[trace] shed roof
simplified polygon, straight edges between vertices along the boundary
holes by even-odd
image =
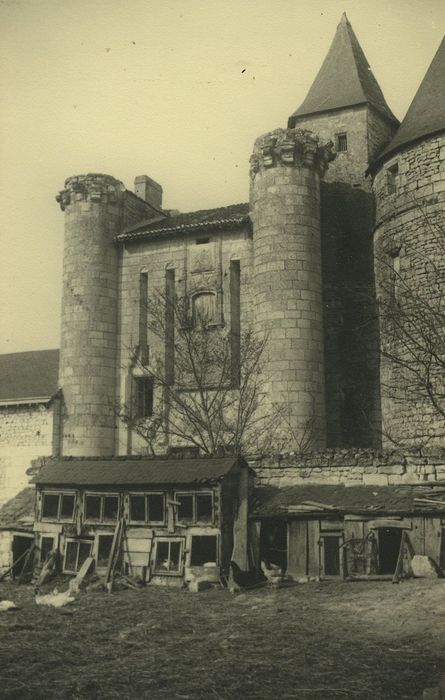
[[[0,530],[7,530],[11,529],[26,530],[32,531],[34,519],[35,501],[35,487],[27,487],[21,491],[11,499],[2,505],[0,509]]]
[[[293,514],[297,515],[336,512],[340,514],[367,513],[373,514],[396,513],[409,513],[417,511],[445,511],[445,482],[441,487],[404,485],[381,486],[309,485],[291,486],[282,488],[264,487],[256,490],[252,513],[260,517]],[[421,502],[435,499],[439,501],[436,505]],[[420,503],[414,500],[420,498]]]
[[[117,457],[108,459],[100,458],[57,458],[47,462],[32,480],[35,484],[44,485],[113,486],[136,485],[142,486],[158,484],[182,484],[205,483],[220,480],[230,472],[236,472],[242,461],[234,457],[226,458],[209,458],[199,457],[191,459],[166,459],[160,458],[156,459],[139,457]]]
[[[398,121],[388,106],[380,87],[377,82],[349,21],[344,13],[338,26],[332,43],[325,59],[305,99],[298,109],[289,118],[288,128],[294,128],[299,119],[305,116],[355,106],[361,104],[369,104],[389,119],[398,125]]]
[[[409,144],[438,132],[445,130],[445,37],[444,37],[422,82],[400,126],[391,142],[378,158],[378,162]]]
[[[169,217],[145,221],[124,229],[122,233],[117,235],[116,240],[123,242],[145,238],[154,238],[181,233],[189,233],[206,232],[207,230],[236,228],[250,223],[248,202],[217,208],[177,214]]]
[[[0,355],[0,403],[18,403],[47,401],[57,392],[58,384],[59,350],[55,349],[34,351]]]

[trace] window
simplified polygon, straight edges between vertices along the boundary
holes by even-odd
[[[344,133],[339,133],[335,135],[336,151],[339,152],[346,152],[348,149],[347,136],[347,132],[342,132]]]
[[[175,499],[181,504],[178,506],[177,515],[178,521],[184,523],[213,523],[214,516],[213,513],[213,497],[212,493],[195,492],[189,493],[176,494]]]
[[[177,538],[171,538],[169,539],[157,539],[155,545],[156,549],[155,554],[155,558],[154,573],[157,573],[169,575],[181,575],[183,567],[183,539]]]
[[[398,173],[399,171],[397,163],[387,169],[387,193],[390,194],[395,193],[397,188]]]
[[[65,553],[63,565],[63,573],[76,573],[81,567],[84,562],[91,554],[92,546],[93,542],[90,540],[66,540]]]
[[[54,537],[45,537],[45,536],[41,538],[40,549],[40,562],[43,563],[45,562],[49,554],[54,548]]]
[[[130,521],[134,522],[151,523],[165,523],[165,498],[163,493],[149,493],[147,494],[130,494]]]
[[[401,279],[400,276],[400,249],[396,249],[390,253],[390,267],[391,271],[390,288],[390,292],[391,298],[393,302],[397,302],[399,300],[400,284]]]
[[[114,538],[113,535],[103,534],[97,536],[98,540],[97,553],[97,559],[96,563],[97,567],[107,567],[108,565],[112,544]]]
[[[147,364],[148,360],[148,340],[147,335],[148,327],[147,310],[148,288],[148,272],[141,272],[139,279],[139,356],[140,360],[143,365]]]
[[[153,380],[149,377],[139,377],[135,379],[135,390],[136,412],[136,417],[143,418],[152,416],[153,410]]]
[[[42,519],[65,521],[73,521],[75,503],[75,494],[63,493],[51,493],[47,492],[43,494],[42,511]]]
[[[191,566],[202,566],[207,563],[217,563],[217,536],[192,536],[191,553],[190,562]]]
[[[203,292],[193,296],[192,301],[192,322],[194,327],[197,328],[201,327],[204,328],[211,324],[216,323],[216,294],[213,292]]]
[[[104,522],[108,521],[113,522],[117,520],[119,512],[119,497],[114,495],[87,494],[85,498],[85,521],[91,521]]]

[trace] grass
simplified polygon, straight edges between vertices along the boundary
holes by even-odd
[[[83,590],[74,605],[59,609],[36,606],[31,587],[0,583],[0,596],[20,604],[20,610],[0,613],[0,697],[24,700],[146,698],[153,700],[256,700],[295,699],[334,700],[344,698],[360,700],[420,699],[424,688],[437,685],[440,673],[445,671],[445,584],[443,580],[407,581],[396,586],[388,582],[358,583],[329,582],[298,585],[278,590],[263,588],[233,596],[225,590],[212,590],[194,594],[178,589],[148,587],[140,591],[127,590],[108,594]]]

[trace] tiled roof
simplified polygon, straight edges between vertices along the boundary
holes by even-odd
[[[289,128],[293,128],[301,117],[366,103],[372,106],[392,121],[398,124],[398,121],[389,108],[354,32],[345,14],[343,14],[341,21],[337,28],[336,34],[325,59],[305,99],[298,109],[289,118]]]
[[[435,496],[440,501],[445,502],[445,484],[438,490],[428,486],[411,486],[407,485],[381,486],[310,485],[292,486],[281,488],[265,487],[256,489],[255,498],[252,510],[253,514],[261,517],[268,516],[285,515],[289,513],[295,514],[328,512],[347,513],[369,513],[373,514],[394,513],[411,513],[416,510],[445,512],[445,505],[437,504],[417,503],[413,500],[418,498],[430,500]],[[325,511],[320,506],[328,506]]]
[[[237,469],[239,461],[233,457],[229,458],[159,459],[155,459],[136,457],[118,457],[109,459],[97,458],[63,458],[50,460],[31,481],[40,485],[60,485],[109,486],[169,484],[184,484],[203,483],[219,480],[230,472]]]
[[[20,492],[14,497],[3,505],[0,509],[0,530],[11,529],[24,529],[32,531],[34,519],[35,505],[35,488],[31,487],[27,487]]]
[[[161,219],[149,220],[127,228],[121,233],[117,235],[116,239],[123,242],[145,238],[151,238],[180,233],[194,233],[217,229],[228,229],[249,224],[249,203],[242,203],[223,207],[179,214]]]
[[[379,157],[378,161],[405,146],[420,139],[438,132],[445,130],[445,37],[441,43],[429,68],[400,126],[391,142]]]
[[[16,403],[25,402],[29,399],[32,403],[38,400],[48,400],[57,392],[58,384],[59,350],[42,350],[0,355],[0,403]]]

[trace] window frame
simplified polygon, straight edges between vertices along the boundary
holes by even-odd
[[[83,514],[83,521],[88,524],[95,524],[99,523],[104,524],[114,524],[119,520],[121,508],[121,494],[113,492],[92,492],[88,491],[84,493]],[[100,519],[88,519],[86,514],[87,506],[87,497],[101,497],[100,515]],[[117,515],[115,519],[104,519],[103,515],[104,513],[104,503],[106,497],[116,497],[118,501]]]
[[[133,525],[137,525],[141,526],[146,525],[165,525],[167,513],[166,502],[166,493],[163,491],[147,491],[139,492],[133,491],[128,493],[128,521]],[[152,495],[162,496],[163,500],[163,520],[152,520],[146,517],[150,515],[147,498]],[[144,497],[145,501],[145,520],[133,520],[131,516],[131,496],[137,496]]]
[[[190,319],[191,327],[195,329],[209,330],[221,327],[221,320],[219,319],[218,300],[218,292],[214,289],[196,289],[192,294],[190,298]],[[213,298],[213,316],[210,320],[203,319],[204,323],[199,323],[196,316],[195,305],[196,300],[200,297],[205,297],[205,296]]]
[[[153,566],[152,571],[153,575],[174,576],[179,577],[183,575],[184,571],[185,538],[178,536],[166,536],[164,537],[156,537],[154,541],[153,562]],[[171,571],[169,570],[160,570],[156,568],[156,564],[158,553],[158,544],[164,542],[168,542],[169,544],[177,542],[180,544],[179,557],[179,566],[178,570]],[[170,546],[169,551],[170,553]]]
[[[338,153],[344,153],[348,151],[348,133],[345,131],[341,132],[339,132],[335,134],[335,151]],[[344,144],[345,146],[343,149],[340,144]]]
[[[174,496],[174,501],[180,501],[181,496],[193,496],[193,519],[190,521],[182,521],[179,517],[179,506],[177,506],[176,517],[177,522],[186,525],[209,525],[213,526],[215,523],[215,499],[213,491],[175,491]],[[200,495],[210,496],[212,501],[212,515],[210,520],[198,520],[197,515],[197,496]]]
[[[42,498],[40,520],[43,522],[57,522],[70,523],[74,522],[78,495],[76,491],[62,489],[64,490],[42,490]],[[44,502],[45,496],[58,496],[58,501],[57,516],[44,516]],[[74,496],[73,512],[71,517],[62,517],[61,515],[63,496]]]
[[[55,535],[40,533],[39,552],[39,562],[43,564],[46,560],[47,555],[48,556],[49,552],[56,548],[56,543],[55,545],[57,535]],[[46,555],[44,559],[42,556],[43,552],[43,548],[42,544],[44,539],[50,540],[51,539],[52,540],[52,544],[51,548]]]
[[[216,541],[215,552],[216,553],[215,562],[217,566],[220,566],[220,538],[218,530],[207,534],[204,534],[192,532],[190,536],[190,541],[189,548],[190,552],[189,557],[189,568],[198,568],[203,566],[203,564],[192,564],[193,548],[193,539],[199,537],[214,537]]]
[[[141,419],[153,417],[154,393],[154,381],[152,376],[133,376],[134,406],[135,419]],[[148,387],[149,394],[148,398],[144,393],[141,399],[141,385],[144,387]]]
[[[88,556],[92,556],[94,541],[95,540],[82,538],[80,539],[71,537],[65,539],[63,558],[62,567],[62,572],[69,574],[77,574],[79,570],[79,566],[80,544],[90,544],[90,551]],[[73,542],[77,544],[76,566],[75,570],[69,569],[66,568],[66,558],[67,554],[68,544]]]
[[[399,165],[398,160],[390,166],[386,168],[386,188],[388,196],[397,192],[398,185],[399,171]]]

